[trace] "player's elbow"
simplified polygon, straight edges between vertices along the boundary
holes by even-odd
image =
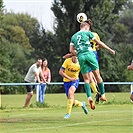
[[[62,75],[62,70],[60,68],[59,73],[59,75],[63,76]]]

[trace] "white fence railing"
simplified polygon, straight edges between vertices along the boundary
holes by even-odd
[[[39,83],[0,83],[0,86],[19,86],[32,85],[39,85]],[[133,85],[133,82],[104,82],[104,84],[115,84],[128,85]],[[63,85],[63,82],[52,82],[48,85]],[[80,82],[79,84],[84,84],[84,82]],[[44,82],[43,84],[45,84]]]
[[[41,83],[0,83],[0,87],[3,86],[19,86],[32,85],[38,85]],[[104,82],[104,85],[108,84],[112,85],[115,84],[126,85],[130,85],[130,91],[132,94],[133,90],[133,82]],[[50,83],[48,84],[50,85],[63,85],[63,82],[52,82]],[[37,92],[36,99],[38,102],[38,94]],[[84,84],[84,82],[80,82],[79,84]],[[0,95],[0,103],[1,103],[1,93]],[[43,84],[45,84],[44,82]],[[1,105],[1,104],[0,104],[0,105]]]

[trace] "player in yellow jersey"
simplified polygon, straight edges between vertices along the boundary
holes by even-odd
[[[88,111],[86,107],[86,103],[85,102],[81,102],[77,100],[75,100],[74,95],[75,92],[78,87],[79,83],[79,78],[80,66],[78,60],[76,56],[72,56],[72,57],[65,60],[61,67],[59,71],[59,73],[63,78],[65,92],[68,100],[67,103],[67,112],[65,116],[63,117],[66,119],[68,119],[70,116],[72,108],[72,106],[78,106],[82,107],[82,110],[83,108],[85,114],[88,114]]]
[[[88,72],[90,78],[90,82],[91,90],[92,88],[94,95],[95,93],[96,101],[94,102],[98,103],[99,101],[100,96],[101,96],[98,91],[97,88],[97,82],[93,73],[92,74],[92,69],[89,74]],[[98,46],[97,44],[94,40],[90,40],[91,46],[96,57],[96,58],[98,62],[98,58],[97,49],[99,48],[99,44]],[[96,39],[97,38],[99,41],[100,39],[100,38],[96,32],[92,32]],[[73,55],[71,54],[69,54],[69,53],[65,55],[64,54],[63,58],[69,58]],[[87,21],[87,22],[91,22],[89,18]]]

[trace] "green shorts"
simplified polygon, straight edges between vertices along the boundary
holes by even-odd
[[[91,71],[99,69],[99,65],[93,52],[92,50],[92,52],[88,52],[78,55],[78,60],[80,65],[81,73],[84,74],[88,73],[90,70],[91,69],[93,70]]]

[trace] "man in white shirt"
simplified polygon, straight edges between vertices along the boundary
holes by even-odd
[[[32,65],[29,69],[27,74],[26,75],[24,79],[25,81],[25,83],[32,83],[39,82],[41,85],[43,82],[47,82],[46,81],[42,73],[41,67],[42,63],[42,59],[40,58],[39,58],[36,63]],[[27,93],[27,97],[25,102],[24,107],[26,107],[30,104],[30,100],[33,95],[33,91],[35,87],[35,85],[26,85]],[[43,81],[40,80],[40,76],[41,77]]]

